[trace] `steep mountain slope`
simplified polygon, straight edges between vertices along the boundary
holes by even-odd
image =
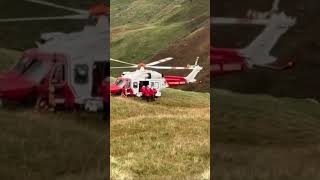
[[[157,54],[151,58],[151,61],[159,59],[166,57],[174,56],[176,60],[170,61],[172,62],[163,63],[163,65],[185,66],[187,64],[194,64],[197,57],[199,57],[199,61],[198,64],[204,68],[198,75],[196,79],[202,83],[198,84],[192,84],[181,88],[187,90],[205,91],[208,92],[210,88],[210,64],[208,50],[210,46],[210,39],[207,37],[210,32],[209,24],[206,25],[201,27],[185,37],[170,45],[168,48],[161,51]],[[163,72],[175,75],[180,75],[182,74],[187,75],[191,70],[185,71],[172,71],[168,70]]]
[[[223,88],[245,93],[259,93],[270,94],[275,96],[294,97],[310,97],[320,99],[320,87],[315,78],[319,72],[320,67],[319,56],[320,58],[319,47],[320,38],[319,34],[320,26],[316,23],[319,19],[320,15],[320,6],[319,1],[314,0],[306,1],[300,1],[280,0],[280,9],[284,11],[288,15],[297,17],[297,24],[284,35],[272,51],[272,55],[280,57],[278,63],[283,63],[289,60],[296,60],[296,66],[291,70],[280,72],[259,69],[249,71],[245,73],[236,73],[226,76],[216,77],[213,79],[215,88]],[[227,27],[215,26],[213,29],[212,42],[215,47],[242,47],[246,45],[262,30],[261,28],[244,26],[235,26]],[[272,1],[266,0],[259,1],[247,0],[243,1],[229,0],[224,1],[216,1],[212,8],[213,16],[222,16],[245,17],[247,9],[253,9],[263,11],[271,9]]]
[[[143,0],[130,1],[126,0],[118,1],[111,1],[111,57],[134,63],[145,62],[171,56],[177,59],[167,64],[184,65],[194,63],[195,58],[200,55],[201,59],[200,64],[204,66],[208,64],[208,48],[205,48],[209,43],[208,21],[209,15],[209,1],[205,0],[192,1],[188,0],[176,0],[172,1],[164,0],[149,1]],[[209,71],[207,70],[204,75],[200,75],[202,81],[209,81],[207,75]],[[122,71],[112,71],[113,76],[119,75]],[[197,41],[200,39],[205,41],[203,42]],[[187,52],[188,56],[183,55]],[[191,46],[195,43],[195,47]]]

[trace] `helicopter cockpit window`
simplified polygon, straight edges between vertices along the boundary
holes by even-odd
[[[138,83],[136,82],[133,83],[133,88],[138,88]]]
[[[84,64],[78,64],[80,65],[76,65],[74,69],[75,81],[75,83],[80,84],[84,84],[88,83],[89,75],[89,69],[88,65]]]
[[[42,61],[35,59],[34,58],[25,70],[24,70],[23,74],[27,77],[35,81],[35,82],[39,82],[48,74],[50,67],[50,63],[46,62],[47,61]]]
[[[151,73],[147,73],[147,79],[151,79]]]
[[[125,82],[121,79],[117,79],[119,80],[116,80],[115,84],[119,87],[123,87],[124,83]]]
[[[28,58],[23,58],[19,60],[16,64],[13,69],[17,72],[20,73],[24,73],[31,65],[34,61],[35,60],[31,60]]]

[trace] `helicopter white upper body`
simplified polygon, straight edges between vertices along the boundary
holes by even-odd
[[[141,98],[142,94],[140,91],[140,87],[144,85],[156,90],[157,91],[156,95],[157,97],[161,96],[161,90],[165,89],[165,88],[169,87],[165,79],[161,73],[151,70],[140,69],[132,72],[124,72],[120,78],[117,80],[121,79],[126,80],[128,84],[127,85],[132,89],[132,93]]]
[[[169,61],[173,59],[172,57],[166,57],[168,58],[161,59],[157,61],[146,64],[140,63],[142,64],[134,64],[110,58],[110,60],[116,62],[126,64],[131,66],[121,67],[111,67],[111,69],[133,68],[138,69],[132,72],[123,72],[121,76],[110,86],[110,90],[111,94],[116,94],[125,93],[125,95],[133,95],[139,97],[143,95],[142,89],[143,85],[156,91],[155,97],[161,96],[161,90],[162,90],[168,87],[173,87],[179,85],[185,85],[189,83],[197,82],[195,78],[199,72],[204,68],[198,65],[199,56],[198,56],[194,65],[188,65],[185,67],[160,66],[157,64],[163,63]],[[176,76],[164,75],[156,71],[151,70],[149,69],[184,70],[193,70],[186,76]],[[125,90],[125,92],[122,91]]]
[[[246,65],[250,68],[254,66],[263,66],[274,63],[278,59],[271,55],[271,51],[274,47],[282,35],[288,31],[292,27],[296,24],[296,18],[287,16],[284,12],[280,12],[279,9],[280,0],[274,0],[272,5],[272,9],[267,12],[260,12],[252,10],[251,9],[247,11],[247,18],[241,18],[219,17],[215,17],[211,18],[211,23],[217,25],[252,25],[265,26],[264,30],[247,46],[241,49],[237,49],[238,54],[246,59]]]
[[[59,32],[45,33],[41,35],[41,42],[36,42],[38,47],[35,49],[27,50],[32,56],[41,60],[41,56],[53,57],[50,59],[55,59],[57,58],[62,59],[66,62],[63,65],[65,76],[65,81],[70,88],[77,104],[85,104],[88,99],[98,99],[100,105],[101,96],[93,95],[93,91],[97,91],[97,83],[93,79],[97,79],[93,74],[106,66],[100,67],[108,61],[109,57],[109,12],[107,4],[101,4],[94,6],[88,11],[64,6],[41,0],[23,0],[29,2],[39,4],[72,12],[76,14],[66,16],[44,17],[7,18],[3,19],[0,19],[0,22],[14,22],[37,21],[68,20],[83,20],[90,21],[90,24],[84,26],[83,31],[67,33]],[[81,82],[76,78],[80,75],[84,76],[85,81]]]

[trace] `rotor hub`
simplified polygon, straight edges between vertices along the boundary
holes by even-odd
[[[96,4],[95,6],[91,7],[89,11],[90,13],[90,15],[94,16],[109,15],[110,13],[109,7],[108,5],[104,3],[99,3],[101,4]]]
[[[143,63],[139,63],[138,66],[138,68],[141,68],[139,69],[143,68],[143,69],[147,66]]]

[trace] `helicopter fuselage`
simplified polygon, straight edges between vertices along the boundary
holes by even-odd
[[[163,75],[157,72],[149,70],[136,70],[138,71],[131,72],[127,72],[117,79],[114,83],[110,84],[110,90],[111,94],[116,95],[118,95],[122,93],[125,93],[125,95],[134,96],[140,97],[143,96],[143,91],[142,93],[141,89],[143,86],[148,87],[156,91],[155,96],[157,97],[161,96],[161,90],[165,88],[169,87]]]

